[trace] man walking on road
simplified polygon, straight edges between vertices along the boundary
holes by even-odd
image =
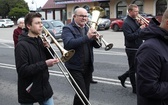
[[[141,24],[137,22],[136,18],[139,13],[139,9],[137,5],[135,4],[130,4],[128,7],[128,13],[127,17],[124,21],[123,27],[122,27],[125,39],[125,50],[128,58],[129,70],[125,72],[125,73],[120,76],[118,76],[118,78],[121,82],[121,85],[126,88],[125,84],[125,80],[126,80],[128,76],[130,79],[133,90],[131,91],[134,93],[136,93],[136,89],[135,74],[135,70],[134,63],[135,55],[137,51],[137,50],[142,43],[142,40],[140,38],[140,33],[139,35],[141,28],[142,30],[145,26],[143,23],[141,26]]]

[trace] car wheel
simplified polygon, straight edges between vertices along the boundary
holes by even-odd
[[[116,23],[113,27],[113,31],[115,31],[115,32],[119,30],[119,27]]]
[[[2,24],[2,27],[5,28],[5,26],[6,25]]]
[[[105,30],[107,30],[111,27],[106,27]]]

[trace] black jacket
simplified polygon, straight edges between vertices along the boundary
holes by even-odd
[[[83,36],[82,37],[80,30],[79,32],[79,27],[76,25],[74,21],[68,25],[63,27],[62,37],[64,45],[64,47],[67,51],[68,50],[74,49],[75,50],[75,54],[73,56],[69,61],[65,62],[66,67],[69,69],[74,69],[80,71],[82,71],[84,67],[84,58],[83,54],[84,50],[84,44],[86,44],[87,43],[89,47],[90,59],[91,57],[90,61],[90,65],[93,72],[93,63],[94,59],[93,54],[93,47],[98,48],[100,47],[95,40],[91,39],[90,40],[87,36],[88,29],[87,25],[85,28],[86,32],[85,34],[87,35]]]
[[[48,68],[45,62],[46,58],[50,58],[49,54],[46,49],[46,48],[43,47],[43,44],[40,38],[34,38],[28,37],[27,33],[23,33],[25,34],[19,36],[19,41],[15,49],[15,55],[16,67],[18,75],[18,99],[19,103],[28,103],[39,102],[44,101],[50,98],[53,94],[52,88],[51,87],[49,83],[49,75]],[[30,93],[27,92],[26,89],[32,82],[33,84]]]
[[[126,48],[139,48],[139,47],[142,43],[142,39],[140,39],[140,32],[141,28],[140,30],[140,25],[136,23],[136,20],[132,18],[128,15],[126,19],[125,19],[122,27],[125,39],[125,44]]]
[[[146,36],[150,36],[150,38],[147,38],[145,42],[140,46],[137,52],[136,58],[135,62],[137,66],[137,100],[138,104],[136,105],[168,105],[168,37],[168,31],[165,30],[159,27],[157,23],[156,25],[152,20],[148,27],[142,30],[141,31],[141,35]]]

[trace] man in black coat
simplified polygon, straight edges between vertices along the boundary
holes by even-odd
[[[145,27],[145,24],[140,24],[136,19],[136,18],[139,13],[139,9],[137,5],[135,4],[130,4],[128,7],[128,14],[126,19],[124,20],[123,27],[122,27],[125,39],[125,50],[127,55],[129,67],[129,70],[125,72],[125,73],[120,76],[118,76],[119,81],[120,80],[123,87],[127,87],[125,85],[125,81],[129,76],[133,90],[131,91],[134,93],[136,93],[136,89],[135,74],[135,68],[134,63],[135,55],[137,51],[137,50],[142,43],[142,39],[139,38],[141,37],[139,33],[141,32],[139,31]]]
[[[23,34],[19,36],[19,40],[17,46],[16,44],[15,53],[16,68],[18,75],[18,100],[21,105],[32,105],[37,102],[41,105],[54,105],[53,99],[52,94],[53,96],[53,91],[50,85],[49,80],[49,74],[48,67],[50,67],[59,62],[59,60],[57,59],[51,59],[51,57],[49,53],[45,47],[49,47],[47,43],[43,43],[40,37],[38,36],[41,34],[43,27],[41,20],[41,14],[37,13],[30,13],[26,15],[25,20],[25,24],[26,30]]]
[[[90,81],[94,67],[93,66],[94,58],[93,51],[93,47],[98,48],[100,47],[98,43],[96,41],[97,35],[95,32],[96,30],[92,28],[89,29],[86,23],[88,19],[88,14],[85,8],[77,8],[74,12],[73,18],[71,23],[67,25],[63,28],[62,37],[64,45],[64,48],[67,50],[73,49],[75,50],[75,54],[73,56],[69,61],[65,62],[65,64],[67,68],[71,74],[74,79],[77,83],[87,99],[89,99],[90,87]],[[75,96],[73,105],[83,105],[82,101],[80,99],[76,94]],[[82,98],[84,101],[86,105],[88,105],[88,102],[84,99],[83,95]]]
[[[152,20],[148,26],[148,27],[141,30],[141,35],[145,36],[149,36],[154,37],[148,39],[142,44],[138,50],[136,55],[136,59],[137,79],[137,105],[168,105],[168,10],[166,10],[163,15],[162,18],[161,24],[160,25],[156,22]]]

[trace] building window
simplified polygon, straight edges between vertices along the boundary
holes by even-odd
[[[157,0],[156,5],[156,16],[160,16],[163,15],[163,14],[167,7],[167,1],[165,0]]]
[[[132,3],[135,4],[139,7],[139,13],[143,13],[143,1],[141,0],[136,0]]]
[[[101,5],[99,6],[103,8],[105,12],[105,16],[103,17],[110,18],[110,9],[109,2],[101,2],[100,4]]]
[[[79,8],[79,6],[75,6],[73,10],[74,13],[75,9]]]
[[[83,8],[84,8],[89,12],[90,7],[88,5],[84,5]]]
[[[125,2],[123,1],[122,1],[118,2],[118,4],[116,6],[116,11],[117,15],[116,13],[116,18],[121,18],[125,16],[126,16],[127,12],[127,6]]]

